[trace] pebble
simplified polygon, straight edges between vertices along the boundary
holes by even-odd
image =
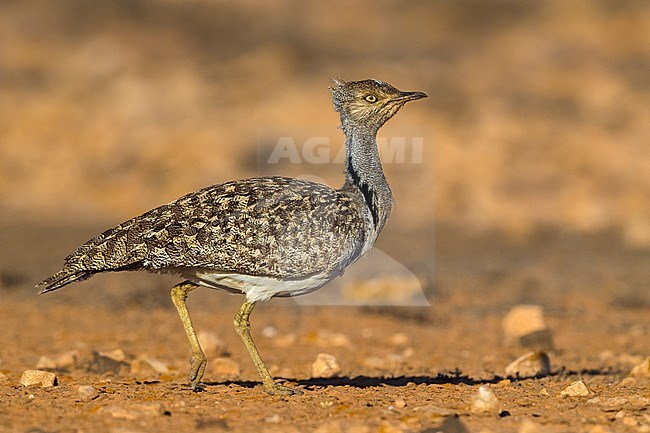
[[[288,333],[290,334],[281,335],[277,335],[273,340],[275,346],[278,347],[288,347],[294,345],[297,339],[296,335],[292,333]]]
[[[46,356],[42,356],[36,366],[37,369],[67,369],[72,368],[76,366],[79,358],[79,352],[76,350],[72,350],[60,354],[53,359]]]
[[[350,340],[348,336],[344,334],[340,333],[323,330],[319,331],[314,340],[316,344],[322,347],[344,347],[350,345]]]
[[[405,360],[403,355],[398,354],[390,354],[383,358],[378,357],[374,356],[363,359],[363,364],[367,367],[372,369],[383,370],[395,370],[401,368],[405,364]]]
[[[406,401],[402,398],[397,398],[394,402],[393,404],[395,408],[402,409],[406,407]]]
[[[24,386],[40,385],[42,387],[51,387],[57,385],[57,379],[56,374],[48,371],[38,370],[27,370],[22,373],[20,383]]]
[[[226,353],[226,345],[224,341],[219,338],[216,334],[209,332],[205,331],[201,331],[197,333],[197,337],[202,348],[207,357],[211,357],[217,355],[222,355]]]
[[[265,338],[273,338],[278,335],[278,330],[275,326],[268,325],[263,328],[261,332],[262,334]]]
[[[139,358],[139,361],[147,365],[157,373],[164,374],[169,372],[169,368],[167,364],[161,361],[154,358],[150,358],[145,356]]]
[[[274,377],[280,377],[285,378],[294,376],[294,374],[292,370],[286,367],[277,365],[278,364],[273,364],[268,367],[270,374]]]
[[[76,392],[79,399],[84,402],[88,402],[98,397],[99,393],[97,389],[90,385],[80,385],[76,388]]]
[[[583,380],[579,380],[573,382],[563,389],[560,393],[561,396],[589,396],[590,392]]]
[[[54,360],[46,356],[41,356],[36,364],[36,368],[39,369],[46,369],[50,370],[56,368],[56,364]]]
[[[544,311],[542,307],[537,305],[533,305],[521,304],[514,307],[507,313],[502,322],[502,325],[505,337],[507,343],[515,343],[524,347],[528,347],[539,350],[550,350],[553,348],[551,334],[546,324],[544,317]]]
[[[505,372],[506,376],[511,376],[524,378],[529,377],[542,377],[548,375],[550,372],[550,357],[544,352],[539,352],[531,351],[518,358],[507,366],[506,365]]]
[[[105,352],[99,352],[98,354],[103,357],[110,359],[117,362],[125,362],[126,360],[126,355],[123,350],[118,348],[111,351]]]
[[[499,409],[499,401],[488,385],[481,385],[478,389],[477,394],[472,397],[471,411],[474,413],[497,413]]]
[[[282,420],[281,419],[280,415],[276,413],[270,417],[265,418],[264,421],[264,422],[277,424],[278,423]]]
[[[324,353],[319,353],[316,359],[311,366],[311,377],[320,378],[327,378],[336,376],[340,373],[341,369],[339,364],[336,358],[332,355]]]
[[[633,367],[630,373],[630,377],[650,377],[650,357],[647,358],[637,365]]]
[[[409,343],[409,337],[407,334],[403,333],[395,333],[390,336],[388,340],[390,344],[397,346],[407,346]]]
[[[233,379],[239,377],[241,371],[239,366],[236,362],[229,358],[223,357],[219,357],[210,362],[212,368],[212,372],[219,377]]]

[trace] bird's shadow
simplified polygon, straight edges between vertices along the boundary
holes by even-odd
[[[389,377],[381,376],[376,377],[363,375],[355,376],[343,376],[328,378],[313,378],[301,380],[280,377],[279,380],[285,383],[297,385],[309,390],[318,388],[335,387],[343,387],[347,386],[361,389],[384,386],[401,387],[411,384],[418,385],[424,385],[463,384],[470,385],[493,384],[498,382],[504,378],[499,376],[488,379],[474,379],[466,375],[457,373],[455,374],[439,374],[435,376],[419,375]],[[260,382],[250,381],[227,381],[225,382],[206,382],[205,384],[209,386],[218,385],[235,385],[247,388],[252,388],[261,384]]]
[[[302,387],[309,390],[332,387],[351,387],[361,389],[384,386],[403,387],[410,384],[419,385],[443,385],[447,384],[456,385],[462,384],[471,386],[476,385],[495,384],[505,379],[517,382],[540,379],[544,377],[565,376],[601,376],[622,375],[622,371],[609,368],[593,369],[583,369],[579,371],[567,370],[563,368],[544,375],[530,377],[494,376],[490,378],[483,378],[479,379],[473,378],[459,371],[448,373],[440,373],[435,376],[427,375],[379,376],[342,376],[327,378],[294,379],[281,377],[277,378],[282,382]],[[253,388],[260,385],[260,382],[252,381],[240,381],[234,380],[222,382],[205,382],[209,386],[223,386],[234,385],[246,388]]]

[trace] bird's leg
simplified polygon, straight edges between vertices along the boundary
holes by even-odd
[[[188,281],[185,281],[173,287],[171,291],[172,300],[177,310],[184,327],[190,343],[192,351],[190,375],[191,386],[193,391],[198,392],[203,390],[199,383],[204,374],[207,363],[207,359],[201,347],[193,327],[192,321],[186,305],[186,300],[189,292],[198,287],[197,285]]]
[[[282,395],[303,394],[300,390],[293,388],[283,386],[277,383],[272,377],[265,366],[263,361],[254,343],[250,333],[250,314],[254,308],[255,304],[245,300],[236,316],[234,320],[235,329],[245,344],[254,364],[258,371],[262,379],[264,387],[269,394],[276,395]]]

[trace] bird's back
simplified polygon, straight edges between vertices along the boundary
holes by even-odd
[[[187,268],[209,269],[219,272],[297,280],[316,274],[337,274],[358,257],[368,234],[363,208],[353,195],[310,181],[281,177],[267,177],[234,181],[208,187],[184,196],[170,203],[144,213],[102,233],[81,246],[66,258],[63,270],[39,284],[43,292],[54,290],[72,282],[84,279],[101,272],[129,270],[145,270],[180,273]]]

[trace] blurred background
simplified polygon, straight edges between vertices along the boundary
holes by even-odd
[[[327,88],[333,76],[349,79],[380,78],[404,90],[424,90],[430,98],[409,105],[381,131],[386,135],[415,135],[423,138],[423,155],[418,163],[386,164],[398,205],[379,247],[416,267],[434,262],[434,232],[440,233],[442,249],[461,243],[468,252],[479,245],[470,239],[502,239],[519,244],[533,244],[548,235],[598,240],[599,247],[648,250],[650,241],[650,3],[643,1],[394,1],[381,0],[349,2],[116,0],[8,1],[0,1],[0,216],[5,244],[20,243],[37,254],[43,276],[57,269],[61,256],[102,229],[203,186],[261,173],[258,157],[271,151],[259,132],[269,127],[309,135],[310,128],[331,131],[333,152],[344,143]],[[342,165],[277,167],[274,173],[313,173],[334,185],[340,184]],[[11,251],[4,256],[5,268],[18,269],[24,258]],[[79,235],[48,227],[79,228]]]
[[[337,156],[344,140],[329,96],[330,77],[357,80],[376,77],[402,89],[424,91],[429,98],[409,104],[380,131],[384,141],[404,138],[404,161],[389,150],[382,155],[397,205],[373,252],[345,273],[356,280],[341,288],[341,278],[314,294],[294,299],[276,299],[255,309],[253,333],[273,373],[286,378],[310,378],[308,370],[317,354],[325,350],[341,360],[343,376],[413,375],[437,382],[440,374],[492,381],[524,348],[508,346],[501,321],[516,304],[533,304],[545,312],[556,377],[498,388],[504,402],[526,393],[521,407],[543,424],[560,421],[557,432],[584,428],[586,410],[594,410],[609,432],[612,406],[580,405],[578,418],[573,399],[545,398],[540,387],[556,396],[571,370],[577,378],[601,378],[594,390],[622,394],[631,402],[622,408],[644,421],[641,406],[629,409],[634,395],[648,393],[615,383],[648,356],[650,346],[650,3],[647,0],[0,0],[0,383],[3,374],[16,384],[23,370],[39,365],[39,356],[79,350],[77,365],[70,371],[82,384],[102,379],[91,370],[94,351],[122,350],[133,361],[133,372],[115,376],[117,381],[150,378],[174,382],[178,404],[173,417],[159,417],[181,423],[186,397],[179,385],[186,382],[188,344],[168,294],[177,278],[142,273],[109,273],[45,296],[35,296],[34,284],[60,269],[64,257],[100,231],[203,186],[261,174],[307,175],[340,186],[343,168]],[[241,380],[259,380],[231,324],[242,298],[197,289],[188,300],[197,331],[209,331],[225,342],[227,360],[242,368]],[[469,389],[446,384],[422,395],[420,386],[387,391],[408,401],[407,411],[425,405],[468,407]],[[26,405],[25,390],[6,397],[17,424],[33,417],[61,420],[60,405],[41,395]],[[136,371],[136,360],[148,354],[170,365],[171,378]],[[281,138],[293,139],[298,160],[272,161]],[[208,421],[221,413],[222,402],[240,405],[238,386],[231,391],[238,398],[219,398],[219,412],[209,399],[202,410]],[[316,152],[330,152],[317,162],[305,157],[302,145],[318,137]],[[330,417],[322,405],[295,419]],[[276,417],[276,405],[254,413],[265,422]],[[229,378],[215,368],[206,377],[215,384]],[[374,404],[376,418],[384,420],[389,403]],[[71,416],[79,417],[76,398],[67,399]]]

